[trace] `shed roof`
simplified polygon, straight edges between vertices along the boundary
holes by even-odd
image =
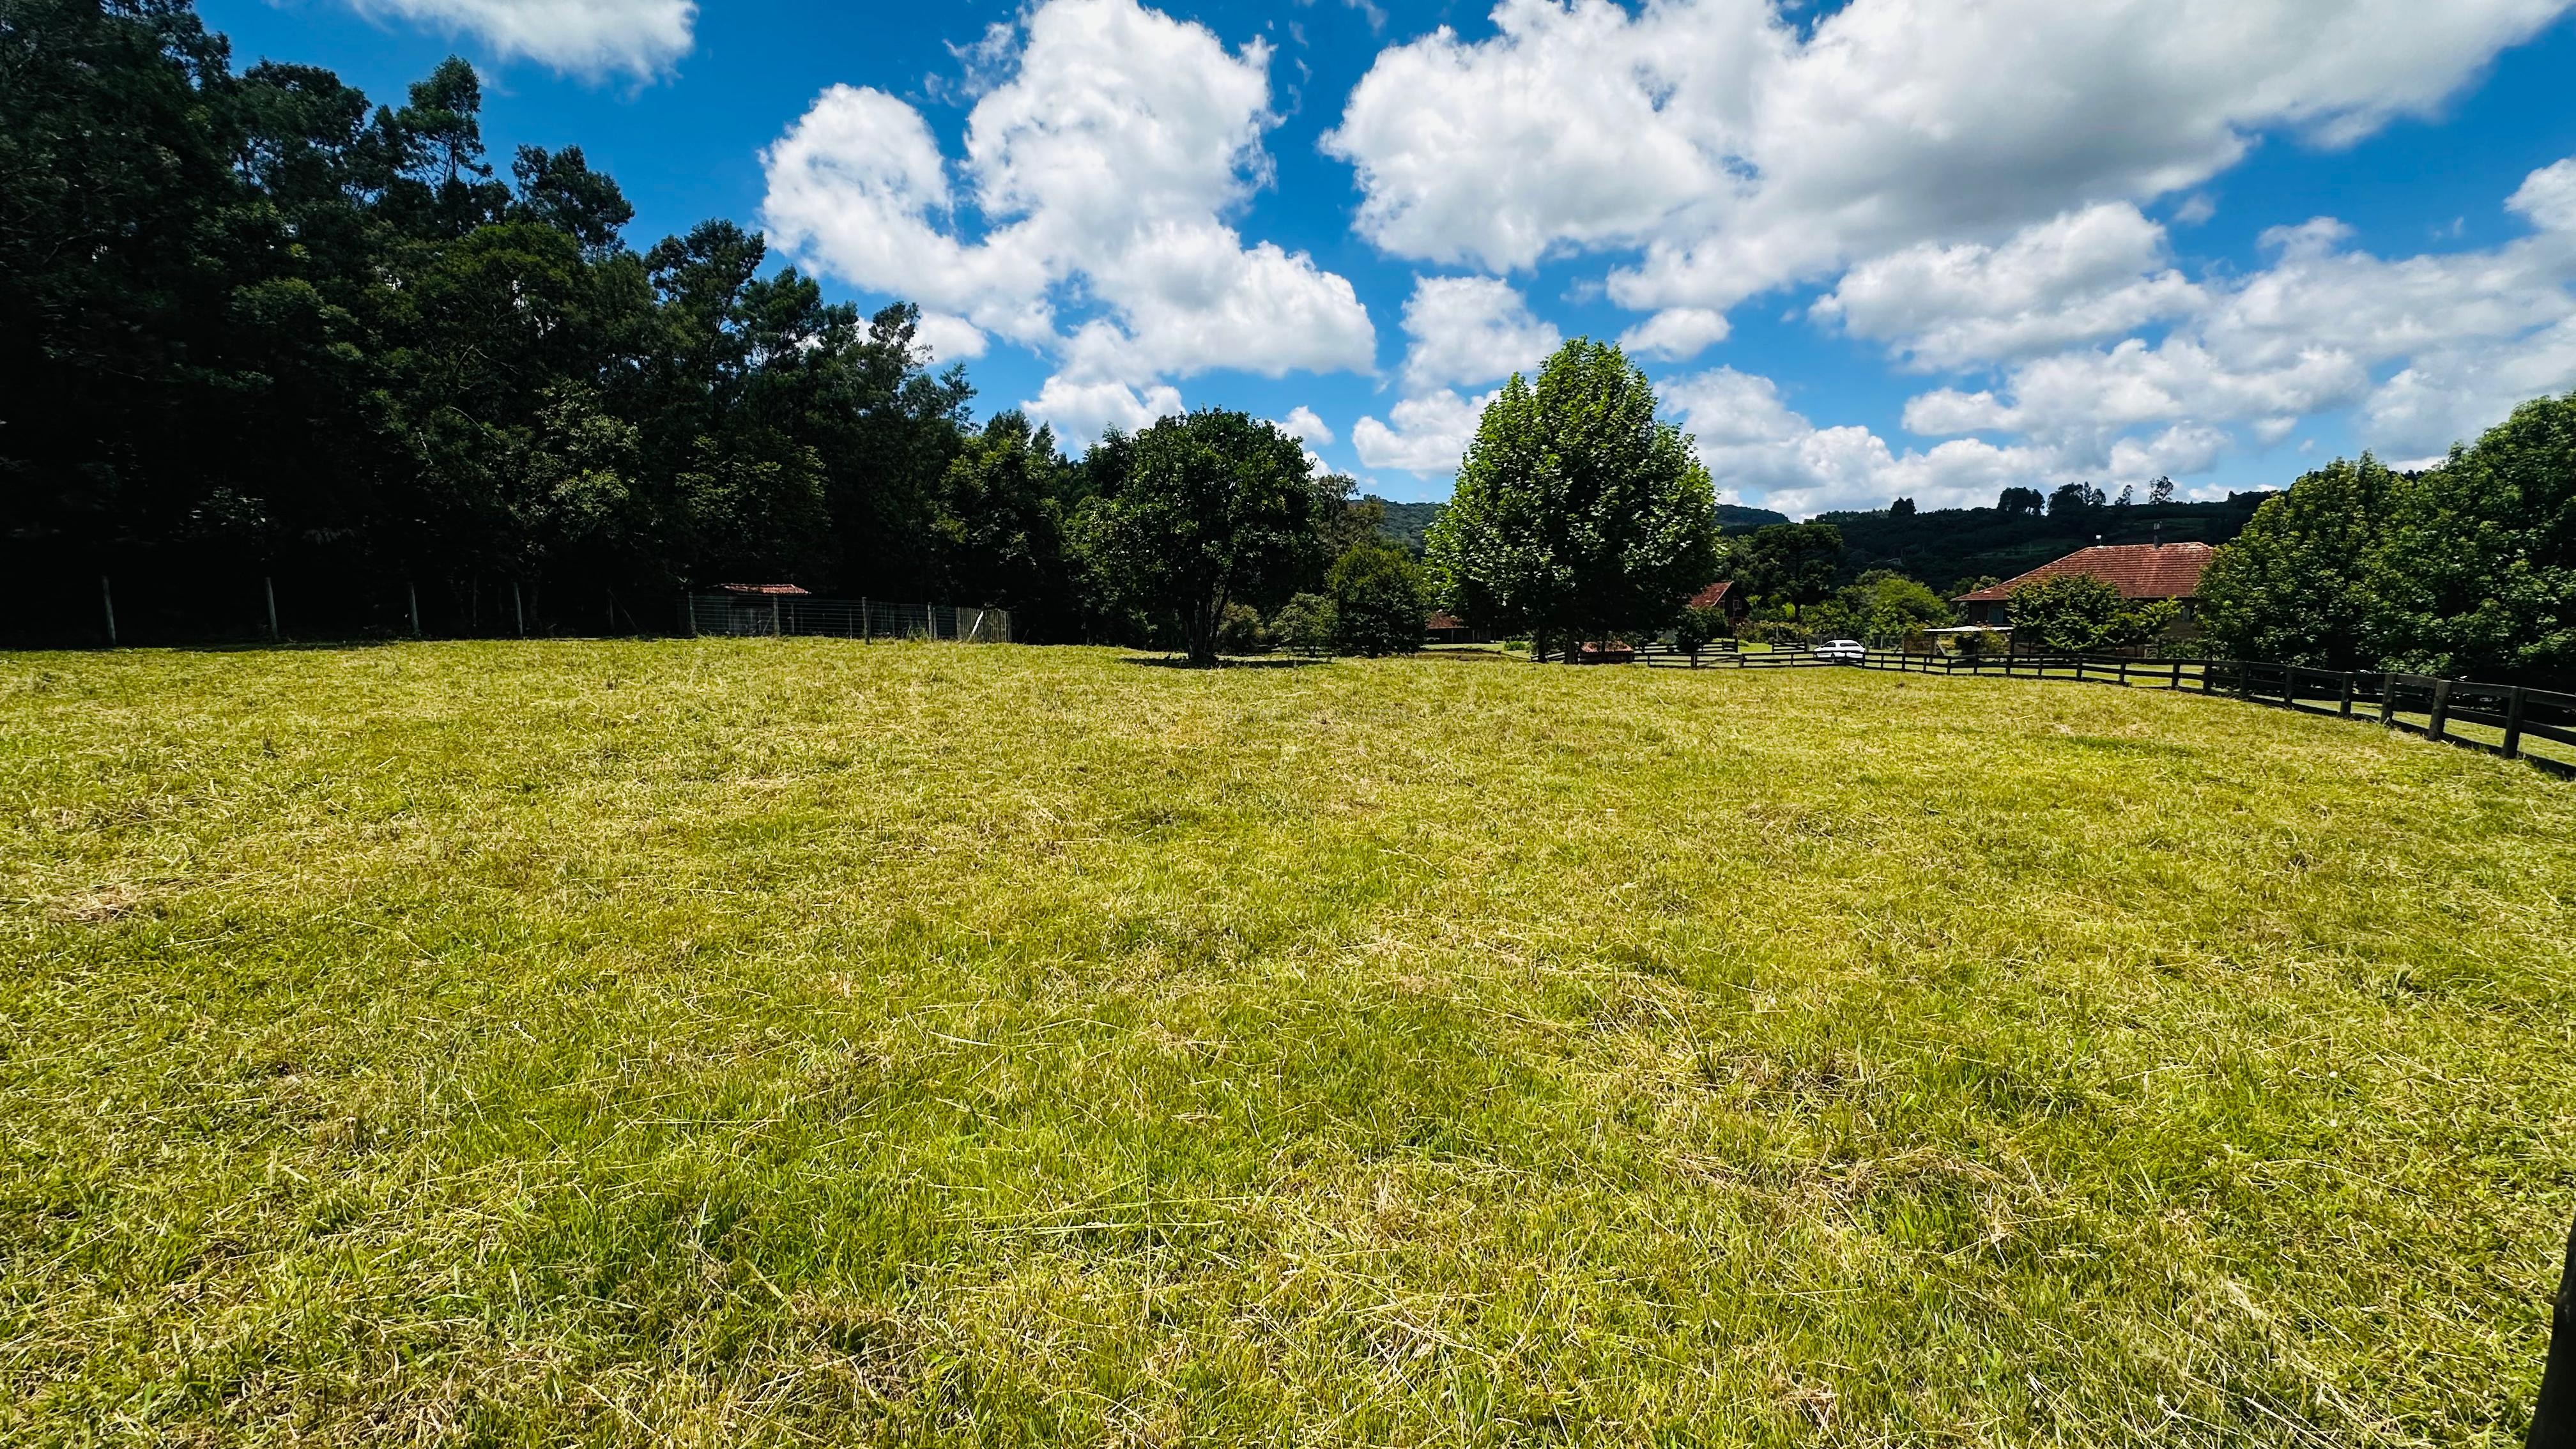
[[[1721,580],[1707,586],[1692,596],[1687,602],[1689,607],[1700,608],[1715,606],[1727,598],[1733,587],[1733,580]]]
[[[2091,575],[2113,585],[2125,599],[2196,599],[2200,580],[2215,550],[2208,543],[2186,542],[2165,544],[2091,546],[1994,585],[1959,596],[1955,602],[2004,602],[2016,587],[2069,574]]]

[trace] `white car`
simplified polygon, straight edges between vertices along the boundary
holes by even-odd
[[[1866,647],[1860,642],[1848,639],[1835,639],[1815,646],[1813,653],[1816,658],[1832,661],[1858,662],[1864,660],[1867,654]]]

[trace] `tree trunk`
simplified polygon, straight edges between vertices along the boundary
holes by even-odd
[[[1224,595],[1220,594],[1203,606],[1194,607],[1185,614],[1186,639],[1185,644],[1188,661],[1196,667],[1215,667],[1219,662],[1216,650],[1217,631],[1226,603]]]

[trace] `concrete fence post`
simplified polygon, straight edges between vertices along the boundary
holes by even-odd
[[[263,576],[263,584],[266,606],[269,638],[274,642],[282,639],[273,584],[273,577]]]
[[[118,644],[118,632],[109,577],[103,573],[99,575],[108,646],[115,648]]]

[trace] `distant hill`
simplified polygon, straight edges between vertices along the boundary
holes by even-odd
[[[1397,503],[1371,497],[1368,501],[1380,502],[1386,513],[1380,528],[1380,536],[1398,544],[1417,557],[1423,553],[1426,531],[1445,509],[1446,503]]]
[[[1846,547],[1838,577],[1845,583],[1871,568],[1894,567],[1948,595],[1963,581],[1986,575],[2009,578],[2098,541],[2108,544],[2196,541],[2219,545],[2235,538],[2270,491],[2232,493],[2224,502],[2105,506],[2058,516],[2007,514],[1997,508],[1922,511],[1906,517],[1885,511],[1824,513],[1814,520],[1835,525]]]
[[[1426,531],[1447,507],[1445,503],[1394,503],[1371,496],[1366,501],[1379,502],[1386,512],[1380,531],[1381,536],[1400,545],[1418,557],[1423,551]],[[1759,526],[1789,522],[1785,515],[1771,510],[1721,503],[1717,507],[1717,522],[1727,532],[1743,532]]]

